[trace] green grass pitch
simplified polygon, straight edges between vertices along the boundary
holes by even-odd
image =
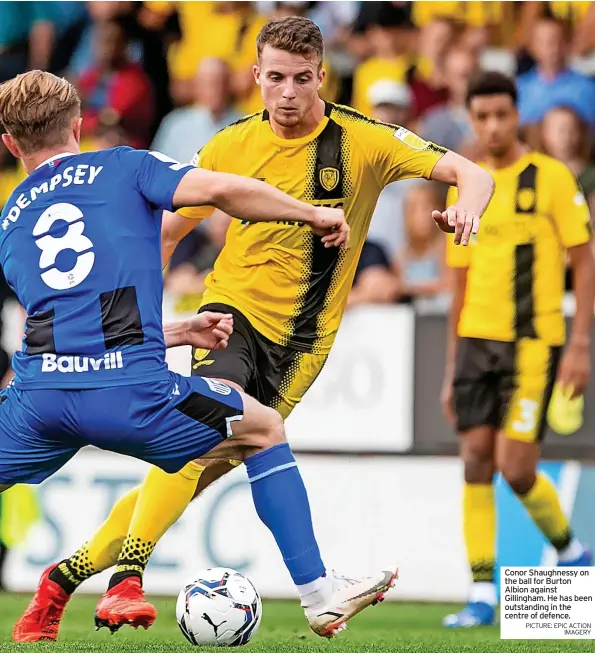
[[[311,633],[307,627],[301,610],[297,602],[265,602],[263,620],[259,631],[252,642],[245,648],[246,653],[303,653],[309,651],[373,653],[401,652],[406,653],[502,652],[511,653],[551,653],[593,650],[593,641],[500,641],[498,628],[487,628],[459,631],[444,630],[440,625],[440,618],[454,607],[433,604],[385,603],[369,610],[355,618],[345,633],[333,641],[322,640]],[[58,653],[177,653],[199,648],[190,646],[179,631],[175,618],[175,599],[155,599],[159,612],[157,623],[150,629],[137,631],[126,628],[112,636],[105,628],[96,633],[93,626],[95,597],[75,596],[67,611],[58,643],[14,644],[10,641],[12,626],[26,604],[28,597],[0,593],[0,653],[14,653],[54,651]]]

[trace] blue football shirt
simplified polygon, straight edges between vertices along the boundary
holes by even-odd
[[[165,346],[162,330],[162,298],[163,290],[160,236],[162,209],[172,209],[173,195],[181,179],[192,167],[172,160],[159,153],[120,147],[103,151],[54,157],[37,168],[13,192],[0,217],[0,261],[7,280],[28,314],[22,350],[14,355],[15,384],[22,387],[43,388],[96,388],[149,382],[166,375]]]

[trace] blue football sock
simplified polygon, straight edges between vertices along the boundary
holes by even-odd
[[[309,583],[325,575],[325,569],[314,534],[308,496],[291,449],[286,442],[272,447],[246,459],[245,463],[251,487],[254,504],[259,517],[272,533],[282,554],[286,566],[295,584],[300,585]]]

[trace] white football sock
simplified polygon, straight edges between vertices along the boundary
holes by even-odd
[[[311,609],[328,602],[332,596],[333,588],[332,580],[326,575],[306,584],[296,585],[299,594],[301,599],[301,605],[306,609]]]
[[[572,538],[571,542],[562,550],[558,554],[558,560],[561,562],[571,562],[579,558],[583,554],[585,550],[583,546],[576,538]]]
[[[472,584],[469,599],[470,602],[480,602],[487,603],[494,606],[497,604],[497,596],[494,583],[488,582],[476,582]]]

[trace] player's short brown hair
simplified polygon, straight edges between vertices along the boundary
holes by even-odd
[[[72,120],[80,114],[80,99],[74,86],[66,80],[47,72],[34,70],[19,75],[0,85],[0,124],[16,141],[23,154],[30,154],[36,151],[66,144],[69,137]]]
[[[261,30],[257,38],[257,50],[259,61],[265,45],[292,53],[309,56],[315,53],[321,65],[324,57],[324,43],[320,28],[313,22],[305,17],[291,16],[276,20],[269,21]]]

